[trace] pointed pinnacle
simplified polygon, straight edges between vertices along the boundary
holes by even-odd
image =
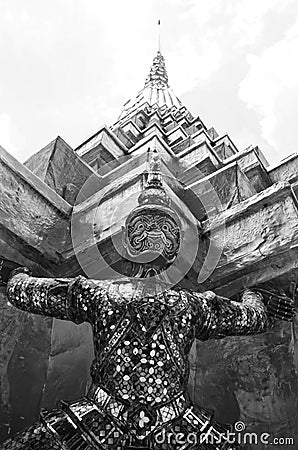
[[[169,87],[168,82],[168,78],[164,58],[160,52],[161,51],[158,51],[156,56],[153,60],[153,63],[151,67],[150,72],[145,82],[145,87],[149,86],[152,87],[163,88],[167,88]]]

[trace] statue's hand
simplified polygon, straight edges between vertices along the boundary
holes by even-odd
[[[296,312],[295,307],[294,300],[289,297],[285,294],[275,293],[277,292],[272,292],[262,289],[257,289],[263,296],[265,300],[266,305],[268,314],[270,317],[287,321],[292,321],[295,316]]]
[[[24,273],[31,274],[31,270],[25,267],[22,267],[18,264],[6,259],[1,259],[0,257],[0,286],[6,286],[8,282],[11,277],[17,273]]]

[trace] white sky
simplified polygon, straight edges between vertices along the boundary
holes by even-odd
[[[162,19],[162,52],[165,57],[171,87],[194,115],[199,115],[207,126],[214,126],[220,134],[227,131],[240,150],[251,144],[258,145],[272,165],[295,151],[295,118],[298,112],[298,0],[86,0],[0,0],[0,144],[22,162],[59,135],[74,148],[105,124],[110,125],[117,117],[124,103],[142,87],[157,49],[157,20]]]

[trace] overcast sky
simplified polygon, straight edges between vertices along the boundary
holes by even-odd
[[[272,165],[297,150],[295,140],[298,111],[298,0],[107,0],[0,0],[0,144],[22,162],[59,135],[74,148],[99,129],[101,125],[113,123],[120,112],[123,104],[142,87],[157,49],[157,19],[161,20],[161,48],[165,58],[171,87],[193,115],[199,115],[208,127],[213,126],[220,134],[227,131],[240,150],[252,144],[258,145]]]

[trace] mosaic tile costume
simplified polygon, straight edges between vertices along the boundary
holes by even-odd
[[[157,294],[154,287],[150,288],[137,280],[103,281],[92,281],[80,276],[73,280],[36,278],[18,268],[7,287],[8,301],[22,310],[80,323],[87,320],[93,328],[95,356],[91,369],[92,385],[86,397],[71,403],[61,402],[60,409],[42,412],[41,422],[23,434],[4,445],[3,449],[41,449],[45,448],[84,449],[160,448],[197,448],[190,444],[186,447],[176,444],[159,445],[156,436],[164,428],[167,432],[194,433],[207,432],[215,434],[224,430],[219,424],[213,423],[210,413],[202,409],[194,409],[186,393],[189,372],[188,355],[195,338],[205,340],[213,338],[218,339],[226,336],[255,334],[266,330],[271,324],[260,294],[249,290],[244,291],[241,303],[218,297],[210,291],[202,294],[183,290],[170,290]],[[227,445],[199,447],[201,448],[234,448]]]
[[[250,290],[244,290],[241,302],[230,301],[211,292],[199,293],[160,284],[150,278],[176,259],[180,246],[181,236],[179,218],[171,206],[162,184],[158,157],[154,154],[146,188],[139,198],[139,205],[128,215],[123,242],[129,256],[133,258],[143,254],[155,256],[149,264],[136,264],[135,277],[116,280],[90,280],[80,276],[74,279],[34,278],[28,269],[20,268],[14,271],[7,285],[7,298],[11,304],[25,311],[80,323],[87,321],[92,325],[95,357],[91,367],[92,384],[86,397],[73,402],[61,401],[55,410],[43,410],[39,422],[2,445],[0,450],[89,450],[100,449],[111,450],[132,449],[180,450],[193,449],[234,450],[240,447],[218,438],[229,428],[214,421],[211,412],[193,405],[187,393],[189,370],[188,356],[194,340],[220,339],[229,336],[254,334],[266,331],[271,326],[273,317],[291,321],[294,313],[293,305],[288,297]]]

